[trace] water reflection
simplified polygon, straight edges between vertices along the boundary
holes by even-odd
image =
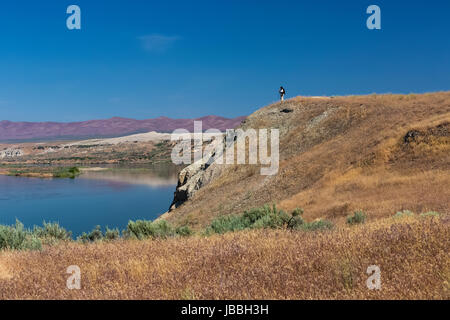
[[[179,169],[167,167],[158,168],[134,168],[130,169],[116,168],[99,171],[90,171],[86,172],[76,179],[47,179],[0,176],[0,224],[11,225],[18,219],[27,227],[31,228],[35,225],[42,225],[42,221],[57,222],[67,229],[72,231],[75,237],[86,231],[90,231],[97,225],[124,230],[129,220],[145,219],[152,220],[156,218],[167,210],[173,198]]]
[[[177,174],[173,173],[169,175],[161,175],[160,173],[148,170],[142,170],[136,169],[132,170],[122,169],[108,169],[104,170],[98,170],[84,171],[82,175],[78,178],[81,179],[102,180],[117,184],[129,185],[143,185],[154,188],[173,185],[176,185],[177,181]]]

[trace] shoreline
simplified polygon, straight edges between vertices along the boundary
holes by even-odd
[[[82,168],[74,166],[60,167],[32,167],[32,168],[24,166],[25,167],[13,167],[0,169],[0,176],[22,177],[35,178],[49,179],[58,178],[69,178],[73,179],[85,172],[100,171],[107,168]]]
[[[52,167],[36,166],[31,167],[25,166],[21,166],[7,167],[0,168],[0,176],[24,177],[37,178],[49,179],[56,178],[71,178],[67,177],[55,176],[56,173],[61,170],[68,170],[71,168],[75,168],[79,171],[76,175],[77,177],[81,175],[86,174],[107,171],[116,171],[127,170],[144,171],[144,172],[149,168],[143,167],[134,167],[132,166],[116,168],[112,167],[79,167],[75,165],[69,166],[56,166]]]

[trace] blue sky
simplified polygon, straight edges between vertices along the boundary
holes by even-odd
[[[140,119],[164,116],[177,118],[196,117],[212,114],[230,117],[248,114],[276,100],[279,86],[285,86],[288,98],[299,95],[345,95],[349,94],[426,92],[450,89],[450,2],[445,0],[411,1],[345,1],[325,0],[311,1],[218,0],[198,1],[79,0],[31,1],[16,0],[0,3],[0,120],[25,121],[75,121],[120,116]],[[81,7],[82,30],[67,30],[66,25],[66,9],[71,3]],[[381,30],[367,30],[366,25],[366,9],[371,3],[381,7]]]

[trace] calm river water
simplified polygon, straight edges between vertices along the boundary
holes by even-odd
[[[15,223],[16,219],[20,220],[25,226],[31,228],[35,225],[42,225],[42,221],[51,222],[57,222],[68,230],[72,231],[74,237],[91,230],[97,225],[105,227],[124,229],[129,220],[146,219],[153,220],[162,213],[166,212],[172,200],[176,184],[176,173],[156,172],[145,170],[106,170],[108,171],[88,172],[75,179],[47,179],[0,176],[0,224],[10,225]]]

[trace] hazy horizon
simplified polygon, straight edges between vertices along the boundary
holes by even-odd
[[[224,117],[219,115],[207,114],[209,115],[199,116],[201,117],[184,118],[161,116],[148,118],[144,118],[140,119],[120,116],[114,116],[106,118],[88,119],[73,121],[19,121],[21,120],[14,121],[7,119],[1,119],[0,117],[0,122],[12,122],[16,123],[20,122],[27,123],[67,123],[65,124],[72,123],[76,123],[92,121],[104,121],[116,119],[131,120],[141,121],[150,120],[162,119],[179,120],[194,120],[204,118],[213,117],[217,117],[225,119],[232,119],[249,116],[248,115],[244,115],[233,117]]]

